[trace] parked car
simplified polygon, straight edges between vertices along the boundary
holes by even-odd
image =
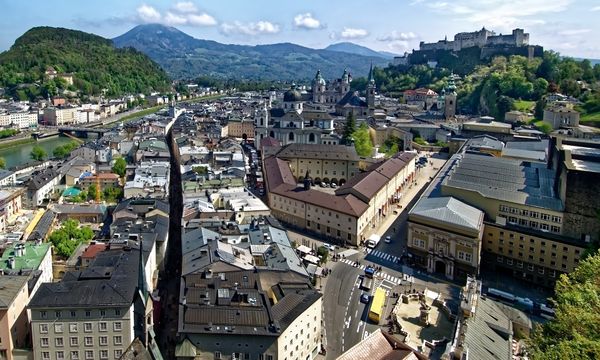
[[[360,297],[360,301],[361,303],[368,304],[370,299],[370,296],[366,293],[362,293]]]
[[[335,251],[335,246],[327,243],[325,243],[322,245],[330,251]]]
[[[389,244],[390,242],[391,244],[391,236],[386,236],[384,240],[384,242]]]
[[[337,184],[332,182],[330,186],[332,187],[330,188],[336,188],[337,186]]]

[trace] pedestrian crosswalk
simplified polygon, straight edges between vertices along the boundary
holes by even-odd
[[[392,284],[393,286],[402,284],[402,281],[409,282],[414,282],[414,278],[411,276],[403,273],[401,278],[388,274],[383,271],[376,272],[376,277],[386,281]],[[357,264],[356,262],[348,259],[344,259],[340,261],[351,266],[356,266]],[[366,267],[365,263],[357,266],[360,270],[364,270]]]
[[[389,261],[396,263],[398,262],[399,258],[396,256],[382,252],[382,251],[371,249],[367,249],[368,254],[373,256],[378,257],[384,260]]]

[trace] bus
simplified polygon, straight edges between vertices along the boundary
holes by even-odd
[[[369,319],[375,323],[378,324],[383,314],[386,293],[384,289],[380,288],[377,288],[373,297],[368,315]]]
[[[381,237],[380,236],[376,234],[372,234],[366,241],[366,246],[371,249],[375,248],[379,242]]]

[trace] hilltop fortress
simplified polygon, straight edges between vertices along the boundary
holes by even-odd
[[[454,41],[448,41],[447,38],[434,43],[429,43],[421,42],[419,46],[419,51],[436,50],[459,51],[466,48],[475,47],[483,48],[488,46],[517,47],[529,46],[529,34],[525,33],[523,29],[514,29],[510,35],[495,34],[495,32],[488,30],[485,27],[480,30],[473,32],[465,32],[459,33],[454,36]]]
[[[498,34],[484,27],[480,31],[456,33],[453,40],[444,39],[433,43],[420,42],[418,50],[394,58],[393,64],[407,66],[419,64],[427,64],[433,67],[438,65],[454,69],[455,72],[464,73],[466,69],[474,67],[481,60],[489,59],[497,55],[520,55],[530,58],[543,56],[543,47],[529,44],[529,34],[522,29],[514,29],[509,35]],[[456,62],[456,54],[461,58],[460,62]]]

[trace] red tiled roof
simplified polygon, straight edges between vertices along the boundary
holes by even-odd
[[[97,244],[93,244],[88,246],[81,256],[83,258],[87,259],[91,259],[95,258],[97,254],[103,251],[107,248],[107,244],[103,243],[99,243]]]

